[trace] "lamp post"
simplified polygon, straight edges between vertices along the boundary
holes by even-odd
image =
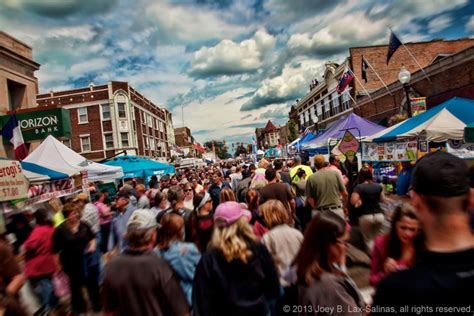
[[[399,80],[402,84],[404,88],[406,96],[408,118],[412,118],[411,103],[409,95],[409,84],[411,77],[411,75],[409,71],[402,65],[402,66],[399,73]]]

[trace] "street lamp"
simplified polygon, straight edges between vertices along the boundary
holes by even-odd
[[[409,71],[402,65],[402,66],[399,73],[399,80],[403,86],[406,94],[407,110],[408,118],[412,118],[411,103],[409,95],[409,85],[411,77],[411,75]]]

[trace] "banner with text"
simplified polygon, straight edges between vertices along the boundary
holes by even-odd
[[[29,183],[25,176],[22,172],[22,168],[20,162],[12,160],[0,160],[0,201],[8,201],[25,198],[28,196],[28,189]]]

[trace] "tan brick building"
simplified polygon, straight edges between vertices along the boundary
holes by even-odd
[[[33,60],[32,55],[32,48],[26,44],[5,33],[0,31],[0,115],[9,114],[10,111],[31,108],[36,106],[36,95],[38,91],[38,81],[35,75],[35,71],[39,70],[40,65]],[[8,144],[3,145],[3,139],[0,143],[0,156],[5,157],[14,158],[12,145]]]
[[[275,125],[269,120],[264,128],[257,128],[255,131],[257,144],[258,148],[266,148],[275,147],[280,144],[285,146],[288,142],[288,136],[289,132],[286,124],[281,126]]]
[[[95,86],[58,92],[52,92],[45,94],[37,95],[37,103],[39,107],[58,107],[68,109],[71,123],[71,138],[62,141],[67,145],[80,154],[91,160],[103,160],[124,151],[128,154],[164,159],[170,156],[170,145],[168,141],[167,119],[171,119],[171,114],[165,109],[157,106],[133,88],[126,82],[111,81],[104,85]]]

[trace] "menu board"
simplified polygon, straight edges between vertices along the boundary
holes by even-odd
[[[362,160],[367,161],[407,161],[416,160],[418,149],[418,145],[416,139],[411,141],[402,142],[380,143],[362,143],[363,151]]]

